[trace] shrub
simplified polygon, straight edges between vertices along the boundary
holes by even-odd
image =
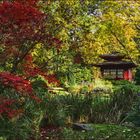
[[[105,82],[105,80],[98,79],[96,80],[95,80],[93,93],[95,90],[95,92],[99,90],[100,93],[100,91],[104,93],[109,93],[113,92],[113,86],[111,82],[106,80]]]
[[[140,68],[139,66],[136,70],[135,76],[135,80],[137,85],[140,85]]]
[[[57,126],[63,125],[70,122],[70,123],[75,122],[83,122],[104,123],[122,123],[127,114],[132,107],[133,102],[136,100],[136,96],[137,94],[140,90],[140,88],[131,83],[123,85],[120,85],[115,88],[113,92],[106,92],[109,94],[104,94],[104,92],[87,92],[84,94],[79,94],[81,93],[76,94],[72,93],[73,94],[67,94],[58,95],[60,94],[48,95],[51,97],[47,97],[46,116],[48,123],[46,124],[59,125]]]
[[[123,85],[121,86],[117,89],[116,89],[114,93],[111,97],[111,99],[109,103],[109,107],[111,110],[110,109],[110,114],[113,114],[111,115],[115,117],[112,117],[117,119],[115,120],[118,124],[119,123],[123,120],[123,117],[125,117],[127,113],[132,107],[133,103],[136,99],[136,95],[137,93],[140,89],[136,87],[136,86],[132,84],[127,84],[129,85]]]
[[[95,123],[119,123],[123,120],[127,113],[132,107],[133,103],[136,99],[136,96],[137,94],[140,90],[140,88],[136,86],[135,85],[130,83],[130,84],[116,86],[118,87],[114,89],[114,92],[107,97],[105,98],[102,94],[98,94],[94,100],[93,103],[92,110],[91,121]]]
[[[93,131],[75,131],[70,128],[64,128],[61,133],[61,139],[66,140],[70,139],[71,140],[139,140],[140,136],[140,129],[130,128],[118,125],[108,124],[94,124],[93,127]]]
[[[111,81],[114,86],[118,86],[123,85],[131,84],[133,83],[127,80],[111,80]]]
[[[24,77],[5,72],[1,72],[0,75],[0,131],[0,136],[4,137],[11,140],[12,139],[20,139],[20,140],[24,139],[24,140],[28,138],[33,132],[37,137],[39,129],[39,125],[42,115],[43,110],[42,109],[42,105],[45,103],[41,99],[34,91],[30,82],[30,81],[24,79]]]
[[[127,113],[129,114],[127,116],[125,120],[125,121],[133,123],[135,126],[140,127],[140,96],[139,93],[136,101],[133,105],[133,107],[131,111]]]
[[[52,95],[48,95],[47,97],[47,101],[45,109],[46,111],[44,119],[42,121],[42,127],[44,127],[48,125],[59,126],[63,126],[65,124],[66,118],[66,112],[65,107],[62,106],[62,104],[59,99],[60,98],[59,95],[54,96]]]
[[[91,112],[92,101],[93,99],[91,95],[76,94],[60,95],[56,94],[54,95],[48,95],[47,98],[46,111],[46,115],[42,121],[41,126],[45,127],[45,126],[49,125],[62,126],[65,124],[71,123],[74,122],[88,121],[88,117],[90,116]]]

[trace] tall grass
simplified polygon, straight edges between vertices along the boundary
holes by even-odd
[[[46,108],[46,115],[49,121],[49,123],[56,124],[60,122],[58,121],[63,121],[63,123],[82,122],[104,123],[117,123],[115,124],[121,123],[126,116],[129,111],[132,107],[134,101],[136,100],[137,94],[140,90],[139,88],[132,84],[128,84],[124,85],[120,85],[115,88],[114,92],[107,93],[101,92],[95,93],[89,92],[82,94],[77,94],[59,95],[52,96],[52,97],[48,99],[48,102]]]

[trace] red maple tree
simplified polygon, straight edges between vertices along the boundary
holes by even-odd
[[[0,4],[0,43],[3,47],[3,51],[0,55],[0,59],[1,57],[6,62],[9,58],[11,61],[13,66],[12,68],[12,72],[14,72],[17,70],[19,63],[21,63],[27,55],[31,53],[31,52],[34,48],[36,44],[41,43],[46,45],[43,46],[50,47],[54,46],[59,46],[60,42],[60,41],[51,35],[47,33],[46,22],[47,24],[47,15],[40,11],[38,6],[37,5],[38,0],[15,0],[11,2],[7,1],[2,1]]]
[[[0,4],[0,43],[1,47],[0,54],[1,64],[7,62],[11,65],[12,65],[11,69],[8,70],[11,72],[0,72],[0,84],[3,91],[7,88],[14,89],[16,92],[16,94],[20,94],[21,96],[25,96],[30,97],[34,100],[38,102],[41,102],[41,100],[34,92],[31,85],[30,80],[26,79],[30,76],[42,75],[43,76],[51,83],[56,82],[60,82],[56,79],[56,75],[49,75],[45,73],[35,64],[34,63],[32,58],[31,53],[35,47],[36,44],[41,43],[47,48],[52,47],[52,46],[59,47],[61,42],[56,38],[48,33],[47,30],[46,26],[47,22],[47,15],[41,11],[39,9],[38,2],[39,0],[3,0]],[[12,117],[17,114],[22,112],[24,110],[14,110],[12,107],[13,104],[18,103],[18,101],[11,98],[11,96],[7,97],[4,93],[0,93],[0,101],[2,101],[0,104],[0,115],[6,114],[10,117]],[[15,74],[18,69],[19,64],[24,67],[22,72],[20,71],[25,76],[20,76],[16,74]],[[1,95],[3,95],[6,97],[1,97]]]

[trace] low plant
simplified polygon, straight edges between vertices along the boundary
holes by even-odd
[[[59,95],[55,96],[51,95],[47,95],[47,99],[46,108],[45,108],[46,110],[45,117],[41,125],[43,126],[41,127],[45,127],[46,124],[46,126],[48,125],[59,126],[63,126],[65,124],[66,118],[66,110],[64,106],[63,108],[62,102],[61,104],[59,97],[60,99]]]
[[[69,117],[71,121],[71,122],[84,121],[88,121],[88,118],[91,113],[91,109],[90,111],[92,105],[93,99],[91,95],[91,94],[71,94],[61,97],[61,103],[62,103],[65,108],[66,106],[67,113],[67,117]]]
[[[101,139],[105,140],[109,139],[107,140],[139,140],[140,136],[140,129],[130,128],[118,125],[99,124],[93,124],[93,130],[91,131],[76,131],[70,128],[64,128],[61,135],[61,139],[65,140],[69,139],[78,140],[89,140],[87,139],[96,140],[101,140]]]
[[[137,85],[140,85],[140,68],[139,66],[136,70],[135,77],[135,81]]]
[[[138,92],[138,96],[136,102],[134,102],[133,106],[130,112],[129,111],[125,119],[126,122],[130,122],[135,125],[135,126],[140,127],[140,96]]]
[[[109,95],[110,96],[105,97],[101,94],[98,93],[94,99],[93,102],[92,110],[91,121],[95,123],[122,123],[124,118],[125,118],[127,114],[132,107],[134,101],[136,100],[137,96],[136,96],[140,89],[140,88],[136,86],[133,84],[127,84],[123,85],[120,85],[115,88],[114,87],[114,92]]]
[[[131,84],[133,83],[127,80],[111,80],[111,83],[115,86],[126,85]]]
[[[41,120],[43,112],[43,108],[42,108],[45,103],[44,102],[36,93],[32,87],[31,83],[29,80],[25,80],[24,77],[5,72],[1,72],[3,73],[0,73],[0,136],[1,136],[7,139],[12,140],[18,139],[23,140],[27,139],[34,133],[34,137],[39,137],[39,124]]]
[[[111,94],[109,93],[113,92],[113,86],[111,82],[106,80],[96,79],[94,83],[94,84],[93,92],[99,92],[97,91],[104,93]]]
[[[127,114],[132,107],[133,102],[137,99],[136,98],[137,93],[140,89],[136,86],[132,84],[127,84],[129,85],[120,85],[115,88],[114,88],[113,92],[106,94],[103,92],[87,92],[84,94],[76,93],[78,94],[71,93],[58,95],[60,94],[53,94],[48,96],[47,99],[46,112],[46,116],[48,123],[48,124],[57,125],[63,125],[67,123],[79,122],[83,122],[104,123],[115,123],[119,124],[123,122]]]

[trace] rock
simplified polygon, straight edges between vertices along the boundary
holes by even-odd
[[[84,131],[82,130],[88,131],[92,131],[93,129],[92,125],[88,124],[80,123],[75,123],[72,125],[72,129],[75,130]]]

